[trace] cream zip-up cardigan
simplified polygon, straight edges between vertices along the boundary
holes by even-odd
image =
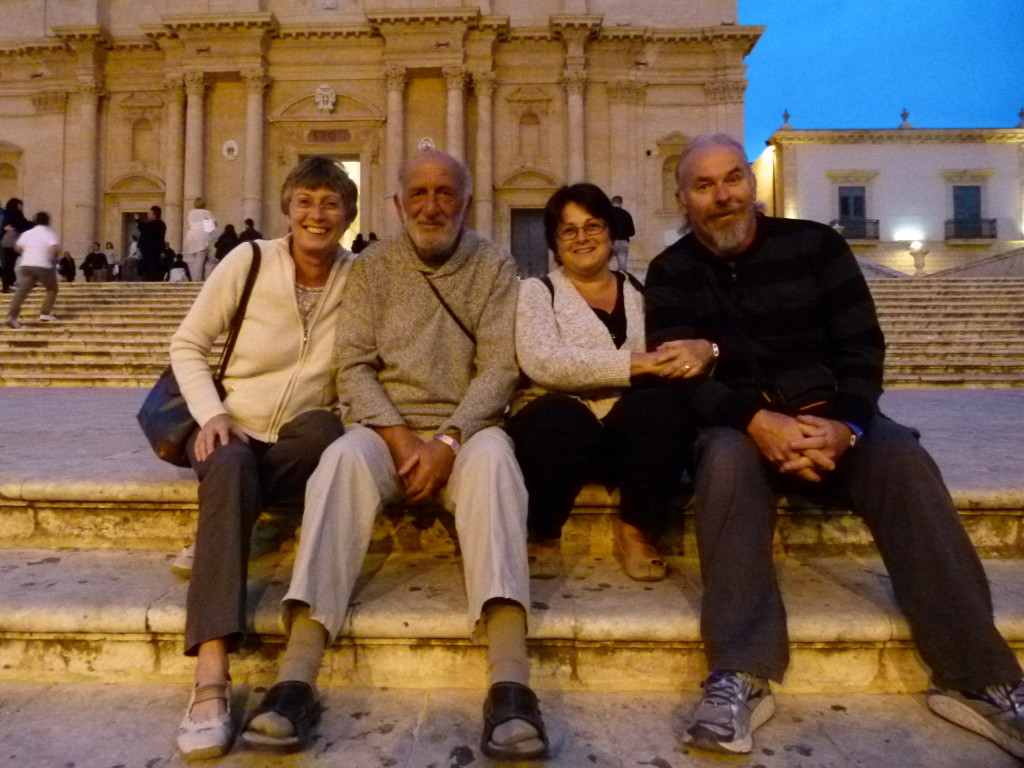
[[[216,390],[208,357],[216,339],[224,333],[239,302],[253,257],[249,242],[233,249],[212,272],[170,343],[171,365],[193,416],[200,426],[216,415],[226,413],[247,434],[260,441],[276,442],[280,428],[294,417],[312,409],[333,407],[337,400],[332,355],[341,306],[342,291],[353,261],[352,254],[340,246],[307,334],[297,307],[295,268],[289,253],[290,237],[260,242],[262,260],[234,351],[223,379],[226,396],[222,402]]]

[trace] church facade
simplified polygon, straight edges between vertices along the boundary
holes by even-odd
[[[7,0],[0,30],[0,199],[23,198],[26,212],[50,211],[65,247],[80,257],[92,241],[111,242],[122,254],[128,247],[135,214],[162,205],[172,247],[180,249],[183,217],[200,196],[222,225],[252,218],[267,237],[287,231],[277,194],[288,171],[303,157],[321,153],[343,161],[360,186],[359,218],[353,231],[386,235],[398,225],[391,201],[398,167],[424,140],[465,160],[474,175],[473,227],[513,249],[524,274],[547,270],[538,210],[559,185],[587,179],[622,197],[638,224],[632,255],[642,269],[679,227],[672,176],[675,160],[694,134],[719,130],[743,137],[744,60],[763,28],[739,26],[735,0],[641,0],[627,4],[611,0],[447,0],[60,0]]]

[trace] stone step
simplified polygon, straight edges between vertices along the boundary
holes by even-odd
[[[56,681],[188,681],[192,662],[181,655],[187,585],[169,573],[169,554],[135,551],[23,550],[0,550],[0,652],[6,680]],[[631,581],[611,558],[567,557],[563,577],[531,581],[530,651],[533,683],[540,689],[627,691],[694,691],[705,673],[699,634],[700,570],[695,558],[669,558],[671,573],[666,581],[649,585]],[[329,654],[320,679],[326,684],[429,688],[458,684],[483,688],[485,681],[484,648],[471,643],[460,562],[451,555],[392,554],[368,557],[342,635]],[[876,558],[778,558],[778,573],[787,608],[792,662],[784,690],[794,693],[900,693],[926,690],[929,678],[914,650],[907,625],[895,605],[884,568]],[[236,682],[263,684],[273,679],[284,637],[278,609],[290,578],[291,556],[267,555],[251,563],[249,595],[252,648],[232,665]],[[1024,646],[1024,561],[986,561],[998,627],[1022,657]]]
[[[913,374],[887,375],[884,381],[885,387],[890,390],[921,389],[999,389],[1024,387],[1024,374],[1009,374],[1005,375],[976,373],[978,374]]]
[[[777,694],[777,715],[756,733],[754,752],[748,760],[702,756],[680,745],[684,718],[697,703],[698,692],[546,691],[540,693],[540,702],[552,748],[551,758],[542,764],[563,768],[622,768],[645,765],[660,768],[723,764],[768,766],[775,768],[851,768],[855,766],[897,766],[905,768],[1019,768],[1020,762],[994,745],[931,714],[918,694]],[[56,683],[21,682],[0,684],[0,697],[5,707],[5,727],[0,744],[11,765],[20,768],[108,768],[112,766],[183,766],[172,739],[190,693],[187,685],[146,682],[90,683]],[[428,768],[495,765],[479,755],[481,689],[447,687],[391,689],[347,686],[321,686],[325,711],[308,752],[288,757],[249,750],[237,742],[230,754],[214,763],[220,768],[309,768],[313,766]],[[242,723],[262,698],[263,688],[236,682],[233,709]]]
[[[85,387],[90,388],[138,388],[151,387],[157,375],[116,374],[113,373],[98,377],[93,374],[73,374],[7,373],[0,367],[0,387],[63,388]]]

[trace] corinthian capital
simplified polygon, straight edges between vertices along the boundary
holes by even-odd
[[[583,95],[587,80],[587,71],[580,69],[568,69],[563,71],[563,75],[562,80],[567,93],[573,95]]]
[[[201,97],[204,95],[207,85],[206,73],[198,71],[194,71],[185,73],[184,78],[185,88],[189,96],[196,96]]]
[[[493,71],[481,71],[473,74],[473,86],[478,95],[487,96],[492,96],[495,89],[496,77]]]
[[[266,87],[270,84],[270,79],[263,69],[254,69],[252,70],[241,71],[241,75],[244,81],[247,92],[262,93]]]
[[[395,65],[390,65],[386,67],[384,72],[385,76],[386,87],[389,92],[394,91],[403,92],[406,80],[406,72],[405,68]]]
[[[442,72],[445,79],[447,90],[460,90],[464,88],[467,80],[468,74],[467,70],[461,66],[450,66],[442,68]]]

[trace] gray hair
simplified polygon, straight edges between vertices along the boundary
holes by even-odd
[[[358,189],[341,165],[330,158],[323,156],[311,156],[302,160],[291,170],[282,186],[280,203],[283,212],[287,217],[293,193],[299,189],[327,189],[339,195],[346,216],[350,224],[355,219],[358,212]]]
[[[433,160],[446,165],[454,170],[464,199],[468,199],[472,193],[473,189],[472,177],[467,167],[460,161],[448,153],[433,148],[429,148],[418,152],[405,160],[400,168],[398,176],[399,189],[397,194],[400,200],[404,192],[405,188],[413,169],[425,160]]]
[[[697,135],[681,154],[675,172],[675,179],[678,187],[691,159],[698,152],[709,147],[724,147],[736,151],[740,157],[744,159],[744,167],[748,174],[752,174],[746,159],[746,151],[742,144],[730,135],[722,132]]]

